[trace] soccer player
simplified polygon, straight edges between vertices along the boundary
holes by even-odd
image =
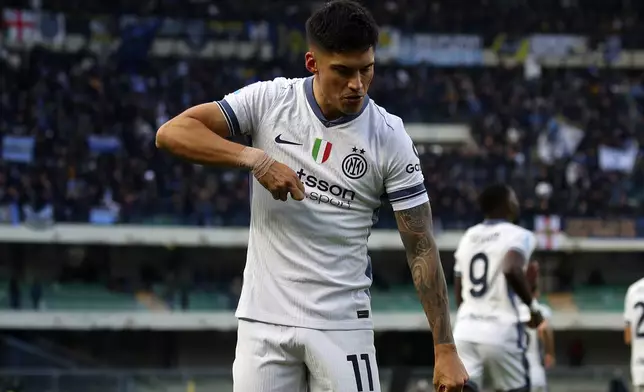
[[[624,320],[625,318],[624,340],[626,344],[631,346],[631,378],[634,386],[633,391],[638,392],[644,392],[644,328],[643,324],[644,316],[644,277],[634,283],[628,288],[625,299]]]
[[[527,356],[530,372],[530,376],[531,392],[547,392],[547,388],[546,369],[553,367],[555,363],[554,332],[551,326],[551,310],[546,304],[538,303],[537,307],[541,314],[544,320],[537,329],[527,328]],[[531,286],[533,297],[536,301],[540,296],[538,280],[538,275],[535,275],[534,281],[530,281],[530,275],[528,275],[528,282]],[[530,264],[533,270],[538,271],[538,263],[533,260]]]
[[[530,232],[512,223],[518,216],[519,207],[515,192],[504,184],[488,186],[479,196],[479,204],[485,218],[483,222],[468,229],[462,238],[455,253],[455,281],[456,299],[459,306],[454,332],[457,348],[472,382],[469,390],[480,388],[484,371],[490,375],[494,390],[501,391],[530,392],[528,363],[526,357],[526,336],[518,305],[522,302],[530,308],[530,327],[536,327],[541,323],[542,317],[532,296],[525,272],[528,261],[536,245],[535,236]]]
[[[325,4],[306,21],[309,50],[305,55],[305,66],[312,76],[301,79],[282,78],[251,84],[215,102],[198,105],[172,119],[158,130],[156,144],[177,156],[201,164],[245,168],[253,173],[249,245],[242,292],[237,311],[238,339],[233,371],[234,392],[335,391],[380,391],[370,302],[371,268],[366,244],[384,195],[393,208],[415,284],[433,334],[435,349],[434,381],[439,391],[459,391],[468,377],[456,351],[451,330],[446,285],[432,228],[432,217],[417,152],[400,119],[375,104],[366,94],[374,76],[374,49],[378,41],[378,28],[370,13],[355,1],[337,0]],[[230,134],[251,136],[252,148],[226,140]]]

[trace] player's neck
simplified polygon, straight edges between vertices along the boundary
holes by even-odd
[[[326,120],[331,121],[336,120],[344,116],[340,111],[332,107],[332,106],[325,98],[323,94],[319,85],[318,78],[314,76],[313,79],[313,96],[322,114]]]
[[[500,217],[485,217],[485,218],[483,221],[484,224],[494,224],[499,223],[508,222],[510,221],[506,218]]]

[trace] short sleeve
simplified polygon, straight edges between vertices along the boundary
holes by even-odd
[[[523,255],[526,261],[529,260],[536,247],[536,239],[535,235],[531,232],[526,230],[522,230],[509,242],[509,250],[512,250],[518,252]]]
[[[455,277],[460,277],[462,273],[462,268],[460,265],[458,254],[459,253],[455,252],[455,260],[453,272]]]
[[[418,153],[411,139],[405,130],[401,120],[399,120],[399,125],[395,127],[387,145],[387,163],[385,167],[385,184],[386,197],[392,206],[393,210],[397,211],[412,208],[429,201],[425,186]]]
[[[552,311],[550,307],[544,304],[540,304],[540,311],[543,318],[548,321],[551,321],[552,317]]]
[[[277,100],[280,93],[288,84],[288,79],[282,78],[277,78],[271,81],[264,81],[253,83],[225,96],[222,100],[216,101],[223,113],[229,128],[231,136],[244,135],[253,136],[253,133],[257,130],[263,119]]]
[[[461,237],[461,238],[455,252],[454,253],[454,261],[455,259],[454,268],[454,276],[456,277],[460,277],[462,273],[462,248],[466,236],[465,235]]]

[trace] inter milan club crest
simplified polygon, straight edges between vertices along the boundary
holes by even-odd
[[[364,176],[368,168],[367,161],[364,156],[365,150],[354,147],[353,146],[352,153],[345,157],[342,163],[342,168],[343,172],[348,178],[353,179],[358,179]]]

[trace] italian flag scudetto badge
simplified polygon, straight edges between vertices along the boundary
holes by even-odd
[[[312,151],[312,156],[317,163],[323,163],[327,161],[330,155],[332,147],[332,143],[329,142],[320,138],[316,138]]]

